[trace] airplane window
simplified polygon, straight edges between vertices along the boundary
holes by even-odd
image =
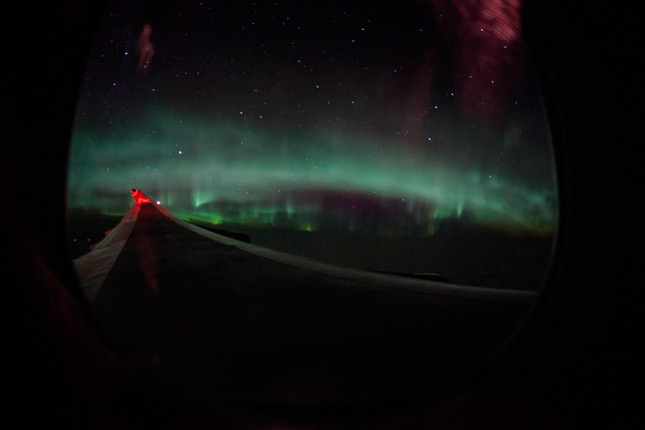
[[[212,256],[203,242],[196,244],[186,265],[178,264],[168,245],[154,247],[156,235],[180,236],[169,228],[144,230],[144,205],[135,226],[110,243],[140,240],[137,253],[124,271],[139,263],[141,285],[148,285],[152,295],[164,293],[164,279],[150,269],[181,272],[185,288],[192,289],[206,266],[226,278],[235,284],[224,308],[220,301],[213,308],[228,315],[236,310],[236,298],[252,294],[238,282],[266,282],[290,272],[289,258],[262,250],[268,249],[351,270],[353,280],[360,271],[375,276],[382,290],[387,283],[410,282],[421,298],[424,285],[474,291],[537,292],[548,271],[559,217],[554,164],[548,126],[537,80],[523,34],[520,0],[467,3],[449,0],[372,3],[275,1],[187,1],[166,3],[110,1],[90,55],[77,108],[69,165],[68,198],[72,250],[75,258],[90,255],[137,201],[135,194],[161,210],[220,237],[228,248],[275,260],[280,270],[246,262],[244,255],[222,253]],[[479,312],[469,305],[444,336],[470,338],[484,329],[465,322]],[[113,298],[99,306],[98,317],[121,312]],[[465,364],[467,356],[436,358],[447,367]],[[116,264],[103,270],[103,281],[118,277]],[[98,303],[108,287],[97,285],[90,298]],[[307,336],[329,340],[329,334],[317,326]],[[254,308],[273,305],[265,289]],[[191,337],[209,330],[208,323],[199,323]],[[146,355],[135,341],[125,341],[133,351]],[[254,316],[237,319],[238,327],[246,327]],[[345,306],[340,298],[334,305],[338,313]],[[451,312],[431,315],[433,323]],[[480,315],[497,313],[497,304]],[[336,310],[318,318],[337,318]],[[393,323],[398,331],[410,326]],[[326,296],[317,303],[334,302]],[[483,356],[484,347],[471,356]]]

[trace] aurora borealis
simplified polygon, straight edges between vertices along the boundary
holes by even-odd
[[[122,214],[131,203],[128,188],[137,187],[183,218],[212,223],[302,229],[368,230],[383,234],[430,235],[442,219],[459,219],[509,230],[551,234],[556,228],[557,205],[552,158],[545,115],[520,31],[517,12],[511,1],[465,6],[443,1],[367,7],[328,3],[322,5],[274,2],[260,5],[252,2],[186,2],[160,10],[150,2],[118,2],[111,5],[95,42],[80,96],[71,150],[68,193],[70,207]]]

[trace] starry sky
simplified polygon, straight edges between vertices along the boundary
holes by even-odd
[[[326,228],[420,235],[433,232],[441,220],[461,219],[520,232],[553,233],[557,220],[557,198],[549,132],[539,88],[522,33],[520,0],[496,0],[483,2],[431,1],[368,2],[202,1],[183,0],[170,5],[147,1],[116,1],[109,4],[89,58],[78,103],[70,155],[68,195],[70,208],[94,209],[113,214],[123,213],[132,204],[128,188],[136,187],[183,218],[205,222],[312,230]]]

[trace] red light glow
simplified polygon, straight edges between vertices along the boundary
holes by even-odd
[[[139,190],[137,189],[131,189],[131,193],[134,200],[135,204],[149,203],[153,202]]]

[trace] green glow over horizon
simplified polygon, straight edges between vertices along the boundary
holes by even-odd
[[[295,222],[302,222],[303,215],[321,210],[318,203],[301,201],[305,190],[333,190],[338,193],[358,193],[376,199],[399,199],[410,206],[426,202],[433,206],[432,220],[462,217],[466,213],[476,222],[536,232],[552,233],[556,229],[557,211],[554,182],[542,184],[489,174],[478,163],[460,159],[452,160],[426,142],[413,142],[405,145],[388,142],[366,134],[319,130],[274,132],[242,121],[223,121],[215,119],[193,118],[163,110],[148,115],[145,129],[151,132],[127,131],[99,136],[87,130],[74,130],[69,173],[69,207],[93,208],[108,212],[117,212],[131,205],[128,189],[136,187],[178,214],[191,214],[213,224],[225,222],[248,223],[259,225],[275,223],[275,213],[283,212]],[[239,207],[227,214],[207,206],[213,202],[226,202]]]

